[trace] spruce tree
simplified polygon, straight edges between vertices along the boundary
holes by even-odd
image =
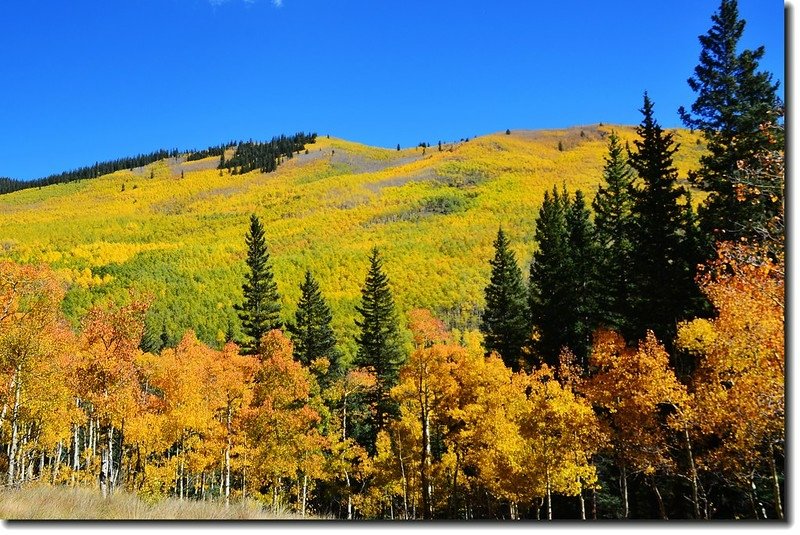
[[[534,238],[538,247],[534,253],[529,272],[529,292],[528,305],[531,324],[535,332],[534,348],[542,361],[552,365],[556,364],[561,347],[567,343],[567,331],[564,316],[569,305],[568,282],[563,276],[569,271],[570,254],[569,249],[569,234],[567,226],[566,214],[568,209],[568,197],[565,190],[561,195],[555,185],[551,193],[546,191],[538,214]]]
[[[653,330],[658,338],[668,344],[674,339],[677,322],[692,312],[685,296],[692,294],[695,286],[692,269],[687,264],[686,247],[691,246],[686,237],[686,207],[679,199],[686,196],[685,189],[676,185],[677,171],[673,164],[673,156],[680,146],[674,142],[672,133],[665,133],[654,118],[652,102],[645,92],[642,124],[636,129],[640,138],[634,142],[636,150],[629,153],[629,162],[637,173],[642,185],[634,191],[633,217],[634,231],[633,264],[634,281],[632,331],[635,337],[644,338],[647,329]]]
[[[602,311],[600,320],[606,327],[619,330],[628,335],[632,313],[629,303],[633,292],[632,284],[633,278],[631,259],[633,242],[631,234],[633,230],[633,173],[625,157],[624,150],[617,135],[612,131],[609,140],[608,151],[603,172],[604,184],[600,185],[592,203],[596,235],[599,249],[598,253],[598,271],[602,274],[604,291],[598,297],[602,300],[599,304]]]
[[[485,291],[486,306],[482,315],[481,330],[484,335],[486,351],[498,351],[506,365],[517,371],[521,368],[523,354],[522,349],[528,342],[530,330],[526,317],[526,292],[515,254],[510,248],[510,243],[501,227],[494,242],[495,256],[490,262],[492,268],[490,282]]]
[[[564,318],[567,329],[566,346],[574,353],[583,369],[588,372],[588,356],[591,345],[592,334],[598,324],[600,315],[600,289],[599,276],[603,276],[605,282],[605,274],[598,271],[598,262],[600,253],[595,234],[595,228],[582,191],[577,189],[573,201],[566,212],[569,259],[566,272],[563,276],[567,284],[567,299]]]
[[[598,324],[599,308],[597,263],[599,254],[594,227],[582,192],[578,189],[571,204],[565,187],[561,193],[554,187],[552,193],[546,191],[536,222],[535,239],[538,245],[531,264],[529,279],[529,307],[531,322],[536,334],[535,348],[541,360],[552,366],[558,366],[561,348],[569,348],[578,358],[579,362],[585,370],[592,332]]]
[[[330,363],[328,374],[336,374],[338,370],[339,354],[336,347],[337,341],[331,326],[332,318],[331,310],[325,300],[316,281],[310,271],[306,271],[305,278],[300,287],[301,295],[295,315],[295,322],[288,326],[294,343],[294,358],[307,367],[314,361],[321,358],[326,358]]]
[[[394,301],[388,279],[383,270],[382,260],[378,248],[374,246],[370,255],[370,265],[362,291],[361,304],[355,308],[363,319],[354,321],[360,330],[356,339],[357,345],[357,352],[354,362],[356,366],[373,368],[378,382],[374,391],[366,400],[374,406],[376,411],[375,420],[367,425],[368,429],[361,441],[370,451],[374,450],[375,439],[379,431],[385,428],[390,418],[396,414],[397,408],[389,395],[391,388],[397,384],[399,368],[405,360],[399,335]]]
[[[250,219],[250,227],[245,239],[248,249],[246,262],[249,270],[245,275],[246,282],[242,286],[244,301],[241,305],[235,306],[242,324],[242,330],[246,338],[243,345],[247,353],[253,354],[258,353],[262,336],[272,329],[280,328],[280,299],[273,273],[263,227],[257,216],[253,214]]]
[[[718,239],[757,238],[759,229],[778,213],[783,203],[783,184],[776,184],[774,188],[743,188],[737,179],[739,167],[759,168],[758,156],[773,147],[772,132],[763,126],[777,123],[783,115],[783,105],[777,94],[779,83],[773,83],[771,74],[758,71],[758,63],[765,53],[763,45],[754,50],[737,50],[746,22],[739,18],[737,0],[722,0],[718,9],[712,16],[713,25],[706,34],[698,37],[702,48],[698,65],[688,83],[697,96],[690,113],[681,106],[679,113],[686,126],[701,131],[707,143],[708,153],[701,157],[701,169],[692,178],[699,187],[710,193],[699,215],[703,229]]]

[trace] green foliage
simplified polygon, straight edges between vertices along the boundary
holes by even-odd
[[[389,392],[398,382],[398,371],[405,359],[402,342],[398,332],[398,325],[394,301],[388,279],[383,269],[383,261],[377,247],[373,247],[369,258],[370,266],[363,286],[361,303],[355,310],[362,318],[354,321],[360,332],[356,338],[358,349],[354,365],[374,370],[377,381],[375,390],[367,397],[376,410],[375,418],[364,444],[368,449],[373,450],[377,433],[384,429],[390,417],[396,414],[396,404],[390,399]]]
[[[520,370],[523,356],[522,349],[528,342],[530,331],[526,315],[526,291],[519,266],[515,254],[510,248],[510,242],[501,226],[494,242],[495,254],[490,263],[492,270],[489,284],[485,290],[486,305],[482,315],[481,330],[484,335],[487,352],[498,351],[505,364],[515,370]]]
[[[687,264],[687,247],[692,246],[687,241],[687,214],[684,188],[676,186],[677,170],[673,164],[673,156],[680,146],[673,141],[673,134],[664,132],[653,116],[653,104],[646,92],[644,96],[643,120],[637,131],[641,138],[634,141],[636,151],[629,154],[630,164],[638,174],[641,184],[634,192],[633,216],[634,226],[633,262],[634,266],[634,308],[632,333],[641,339],[649,329],[661,340],[672,340],[675,335],[677,322],[688,316],[686,296],[700,293],[694,281],[694,267]]]
[[[536,221],[535,239],[538,246],[533,255],[529,273],[529,307],[532,324],[535,330],[534,346],[540,358],[551,365],[556,364],[561,347],[567,343],[567,328],[561,317],[569,305],[569,282],[563,277],[569,270],[568,264],[570,259],[569,244],[569,232],[566,215],[569,208],[569,199],[565,188],[561,194],[554,185],[551,193],[546,190]]]
[[[607,327],[628,333],[632,314],[630,302],[633,291],[632,283],[633,279],[632,251],[633,243],[633,174],[624,155],[624,150],[615,132],[609,136],[608,153],[603,171],[604,184],[600,185],[592,203],[596,233],[599,248],[598,263],[598,272],[602,274],[604,290],[601,294],[602,321]]]
[[[295,321],[287,326],[294,343],[294,358],[307,367],[312,364],[315,360],[324,358],[329,361],[328,374],[339,375],[340,357],[339,352],[336,347],[337,342],[331,326],[332,318],[331,310],[324,298],[316,281],[309,270],[307,271],[303,282],[300,287],[301,294],[295,314]]]
[[[253,353],[258,353],[261,339],[270,330],[280,328],[280,299],[273,273],[263,227],[258,217],[253,214],[250,220],[250,228],[245,238],[248,247],[247,264],[249,270],[245,277],[246,282],[242,286],[244,297],[243,304],[235,306],[241,320],[244,333],[248,338],[245,342],[245,346]]]
[[[699,37],[702,48],[699,63],[688,81],[690,88],[698,95],[689,113],[682,107],[678,110],[685,126],[702,131],[709,151],[701,159],[702,167],[694,177],[696,184],[710,194],[700,214],[704,229],[720,240],[761,237],[759,230],[781,210],[783,199],[783,183],[776,180],[771,187],[755,189],[742,188],[737,176],[738,169],[759,167],[759,155],[772,149],[775,143],[768,126],[777,123],[784,114],[783,104],[777,95],[778,83],[772,83],[772,74],[756,71],[765,51],[763,45],[754,50],[737,51],[745,26],[745,21],[739,18],[737,0],[722,0],[718,9],[712,16],[713,25],[706,34]]]
[[[569,348],[578,358],[580,364],[585,370],[592,332],[597,325],[600,312],[600,287],[597,262],[600,252],[584,196],[580,190],[576,191],[574,200],[570,203],[566,187],[560,194],[555,186],[551,194],[546,192],[536,223],[535,238],[538,244],[530,267],[529,284],[529,306],[532,323],[536,333],[534,347],[542,361],[557,368],[562,348]]]

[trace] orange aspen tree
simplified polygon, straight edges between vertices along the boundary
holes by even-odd
[[[604,430],[610,441],[611,451],[619,468],[624,519],[630,516],[627,487],[628,477],[633,473],[642,473],[655,493],[661,515],[665,517],[666,513],[659,489],[653,477],[656,473],[674,471],[674,461],[670,454],[669,428],[682,427],[692,487],[692,500],[696,516],[700,517],[697,477],[689,437],[685,432],[691,413],[691,398],[669,365],[669,355],[651,332],[639,343],[638,348],[629,348],[619,334],[609,331],[600,331],[595,334],[590,363],[598,371],[582,385],[587,398],[601,411]],[[673,412],[668,421],[661,412],[664,406]]]
[[[718,251],[718,258],[701,278],[702,288],[716,310],[716,317],[710,320],[699,319],[679,325],[678,345],[697,357],[697,365],[691,384],[702,419],[698,420],[696,430],[701,436],[717,438],[712,442],[719,445],[704,453],[700,462],[707,469],[721,472],[743,487],[755,504],[759,499],[755,494],[754,474],[763,467],[768,467],[771,482],[775,517],[783,518],[779,474],[776,458],[782,454],[785,440],[785,380],[784,295],[785,285],[784,264],[766,250],[741,245],[723,244]],[[766,516],[763,507],[754,507],[754,514],[759,518]]]
[[[99,476],[102,491],[105,495],[114,488],[119,472],[115,469],[117,440],[124,446],[124,432],[125,422],[140,411],[142,398],[139,371],[136,362],[141,353],[138,346],[144,330],[144,318],[149,305],[141,301],[134,301],[130,304],[119,307],[108,305],[97,305],[89,311],[83,321],[76,368],[79,387],[78,395],[84,402],[89,412],[89,426],[95,425],[105,431],[105,444],[101,445],[101,468]]]

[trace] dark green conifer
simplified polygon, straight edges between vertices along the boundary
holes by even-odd
[[[481,320],[481,331],[484,335],[485,347],[488,352],[495,351],[499,353],[505,364],[515,370],[522,368],[523,350],[529,339],[530,330],[526,316],[526,290],[515,254],[510,248],[510,242],[501,227],[494,242],[495,256],[490,262],[492,270],[489,284],[485,290],[485,307]]]
[[[640,139],[634,141],[636,151],[629,154],[629,161],[643,184],[634,191],[633,217],[634,229],[633,266],[634,270],[633,335],[638,338],[644,337],[647,330],[653,330],[658,338],[668,344],[675,336],[677,323],[691,313],[684,297],[694,292],[693,270],[687,265],[685,248],[691,246],[686,237],[686,206],[680,199],[685,196],[684,188],[676,186],[677,170],[673,164],[673,156],[680,146],[674,142],[672,133],[664,132],[653,116],[653,103],[645,92],[642,111],[644,118],[637,130]]]
[[[258,353],[261,337],[270,330],[281,327],[280,316],[280,299],[273,273],[263,227],[258,217],[253,214],[250,219],[250,227],[245,239],[248,248],[247,261],[248,271],[245,275],[246,282],[242,286],[244,301],[241,305],[235,306],[242,324],[242,330],[246,338],[244,345],[245,350],[252,354]]]
[[[534,347],[540,359],[550,364],[556,364],[560,349],[567,341],[567,330],[563,317],[565,305],[568,301],[568,285],[563,276],[567,271],[570,259],[569,250],[569,236],[566,218],[568,203],[566,191],[562,195],[554,185],[552,193],[545,191],[543,201],[538,213],[534,238],[538,246],[534,253],[529,272],[529,295],[528,302],[529,314],[535,337]]]
[[[699,63],[688,83],[697,96],[688,113],[682,106],[678,111],[686,126],[701,131],[707,143],[708,153],[701,157],[701,169],[692,178],[699,187],[710,193],[699,215],[703,229],[717,239],[758,238],[760,229],[781,210],[784,195],[782,182],[769,188],[737,188],[739,167],[759,168],[758,156],[774,148],[773,131],[763,126],[777,123],[784,113],[783,105],[777,94],[779,83],[773,83],[771,73],[756,71],[765,51],[763,45],[754,50],[737,51],[745,26],[745,21],[739,18],[737,0],[722,0],[718,9],[712,16],[713,25],[706,34],[699,37],[702,48]]]
[[[396,414],[397,408],[389,395],[391,388],[397,384],[399,368],[405,360],[399,335],[394,302],[388,279],[383,270],[382,259],[378,250],[375,246],[370,253],[370,265],[362,291],[361,304],[355,308],[362,319],[354,321],[360,331],[356,339],[357,345],[357,353],[354,362],[355,366],[373,368],[377,378],[377,384],[374,392],[366,400],[375,407],[376,414],[362,442],[370,449],[374,449],[374,442],[378,432],[385,428],[390,418]]]
[[[598,272],[598,262],[600,252],[596,239],[594,226],[582,190],[577,190],[573,200],[566,212],[569,259],[566,271],[563,275],[566,285],[567,300],[564,307],[565,314],[562,320],[566,323],[567,336],[565,345],[574,353],[583,369],[588,371],[588,356],[591,345],[592,334],[598,324],[600,315],[600,293],[602,288],[598,277],[606,275]]]
[[[592,203],[597,241],[599,249],[598,259],[598,271],[602,273],[604,290],[600,294],[601,324],[629,335],[630,319],[632,315],[630,302],[633,291],[632,257],[633,237],[633,173],[625,157],[625,153],[617,135],[612,131],[609,140],[608,151],[603,172],[604,184],[600,185]]]
[[[336,347],[337,342],[331,326],[332,318],[331,311],[310,271],[306,271],[305,279],[300,287],[301,295],[295,317],[295,322],[288,326],[294,343],[294,358],[307,367],[314,361],[321,358],[326,358],[330,363],[328,375],[337,374],[339,362],[339,354]]]

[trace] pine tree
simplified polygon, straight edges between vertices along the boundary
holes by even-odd
[[[170,338],[165,323],[162,323],[162,328],[161,333],[159,338],[160,344],[159,351],[170,346]]]
[[[569,237],[566,218],[568,199],[566,190],[561,195],[555,185],[551,193],[546,191],[538,214],[534,238],[538,246],[534,253],[529,272],[529,292],[528,305],[531,322],[536,334],[534,346],[540,359],[550,364],[556,364],[561,347],[567,343],[566,323],[563,321],[564,309],[568,302],[568,284],[563,275],[568,271],[570,259],[569,248]]]
[[[598,271],[597,261],[601,257],[595,234],[595,228],[582,191],[577,189],[573,201],[566,212],[569,260],[567,272],[562,275],[567,283],[567,300],[565,308],[566,315],[563,319],[567,327],[567,346],[575,355],[584,371],[588,371],[588,357],[591,345],[592,334],[599,322],[600,310],[600,294],[601,286],[598,279],[601,275],[605,278],[605,274]]]
[[[609,140],[608,151],[603,172],[604,184],[600,185],[591,205],[595,215],[594,220],[599,251],[598,260],[598,271],[602,273],[604,290],[600,296],[601,321],[608,328],[620,330],[628,336],[632,312],[629,304],[633,291],[632,284],[633,278],[631,258],[633,239],[631,235],[633,228],[632,212],[633,208],[633,173],[626,160],[623,149],[616,134],[612,131]]]
[[[332,317],[331,311],[310,271],[306,271],[305,278],[300,287],[301,295],[295,317],[295,323],[288,325],[294,344],[294,358],[305,366],[309,366],[315,359],[326,358],[330,361],[329,373],[337,374],[339,354],[336,348],[337,342],[331,327]]]
[[[685,247],[690,246],[686,238],[686,209],[678,199],[685,196],[684,188],[676,186],[677,170],[673,165],[673,156],[680,146],[673,141],[673,133],[665,133],[654,118],[652,102],[645,92],[642,111],[644,118],[637,131],[641,139],[635,140],[636,151],[629,153],[629,161],[643,185],[634,191],[633,219],[634,225],[634,245],[633,249],[634,285],[633,333],[636,338],[643,338],[648,330],[652,330],[659,339],[667,343],[674,338],[677,322],[687,317],[689,305],[685,300],[695,286],[692,269],[687,264]]]
[[[376,388],[367,401],[374,405],[376,411],[375,420],[368,424],[369,429],[362,438],[362,444],[373,450],[377,433],[385,428],[390,418],[396,414],[397,408],[394,402],[390,399],[389,392],[398,382],[398,370],[405,360],[399,335],[394,301],[387,277],[383,271],[382,260],[378,248],[374,246],[370,255],[370,267],[363,287],[361,304],[355,308],[363,319],[354,321],[360,332],[356,339],[357,345],[357,352],[354,363],[358,367],[373,368],[377,379]]]
[[[757,71],[759,60],[764,56],[764,47],[736,52],[745,27],[745,21],[739,18],[737,0],[722,0],[719,9],[712,16],[713,25],[706,34],[699,37],[702,48],[699,63],[688,83],[697,96],[688,113],[682,106],[678,111],[686,127],[701,130],[706,141],[709,153],[701,158],[701,168],[693,178],[697,185],[710,193],[700,214],[703,229],[719,239],[754,238],[758,235],[757,229],[777,214],[783,202],[783,183],[773,188],[746,188],[738,184],[737,176],[739,167],[758,168],[758,155],[772,148],[771,131],[764,126],[777,123],[783,115],[783,105],[777,94],[779,83],[773,83],[771,74]]]
[[[250,219],[250,228],[245,238],[248,250],[246,263],[249,269],[245,276],[246,281],[242,286],[244,300],[243,304],[235,306],[242,324],[242,330],[247,339],[244,344],[246,351],[251,354],[258,353],[262,336],[272,329],[280,328],[280,299],[274,279],[263,227],[258,217],[253,214]]]
[[[565,187],[561,193],[554,187],[552,193],[546,191],[536,222],[535,239],[538,245],[531,264],[529,278],[529,311],[532,325],[536,333],[534,346],[541,360],[557,368],[562,347],[569,348],[576,356],[585,370],[592,332],[598,323],[599,309],[597,262],[599,255],[594,228],[582,191],[577,191],[571,204]]]
[[[526,317],[526,291],[515,254],[510,248],[510,243],[501,227],[494,242],[495,256],[490,262],[492,270],[489,284],[485,290],[486,307],[482,315],[481,330],[485,338],[485,347],[488,352],[497,351],[506,365],[517,371],[521,368],[522,350],[529,340],[529,327]]]

